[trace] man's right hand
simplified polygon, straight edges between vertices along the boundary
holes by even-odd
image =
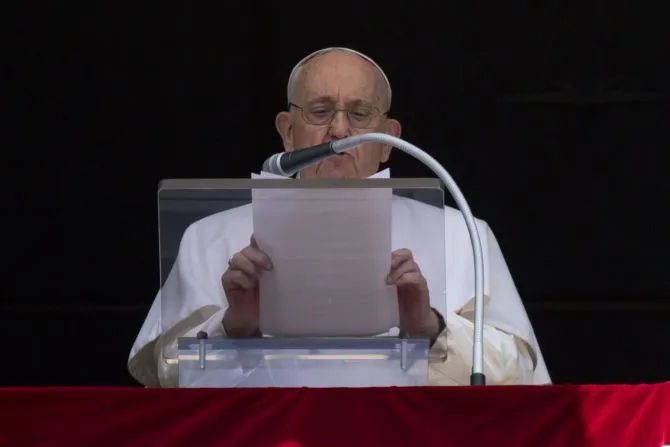
[[[222,282],[229,306],[226,311],[223,320],[223,325],[227,335],[232,338],[239,337],[250,337],[258,332],[259,324],[259,304],[258,281],[264,272],[272,269],[271,259],[259,249],[252,234],[249,246],[231,256],[228,268],[222,275]]]

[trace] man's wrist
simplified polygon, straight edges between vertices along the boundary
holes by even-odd
[[[222,321],[222,325],[227,338],[250,338],[263,336],[257,324],[253,324],[239,320],[229,306],[224,315]]]
[[[401,330],[401,334],[406,337],[422,337],[429,338],[433,342],[439,335],[442,331],[440,324],[441,316],[435,309],[431,308],[430,312],[427,319],[423,325],[419,329],[418,327],[413,330],[405,331]]]
[[[442,314],[435,309],[431,307],[431,312],[432,316],[436,321],[437,328],[434,331],[434,335],[430,336],[430,341],[431,347],[435,343],[437,339],[442,333],[446,328],[446,322]]]
[[[426,334],[431,341],[431,343],[438,337],[440,332],[439,325],[439,318],[435,310],[431,308],[428,326],[427,327]]]

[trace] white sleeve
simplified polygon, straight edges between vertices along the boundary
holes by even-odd
[[[472,366],[473,340],[473,322],[453,312],[448,312],[445,318],[446,328],[436,341],[430,351],[429,374],[429,385],[469,385]],[[533,384],[534,363],[528,345],[518,337],[504,332],[490,325],[484,325],[484,363],[483,367],[486,378],[486,383],[492,385],[515,384]]]
[[[175,361],[166,361],[165,357],[166,347],[163,342],[166,338],[162,337],[156,341],[153,354],[153,358],[157,375],[157,382],[155,386],[163,388],[169,388],[178,387],[178,363]],[[226,309],[221,309],[216,312],[204,322],[187,330],[180,337],[196,337],[200,331],[206,332],[209,338],[224,337],[226,336],[223,325],[223,318]],[[176,338],[168,342],[173,345],[176,343]],[[174,349],[174,346],[169,347]]]
[[[139,382],[149,387],[169,387],[177,385],[176,341],[180,337],[195,337],[199,331],[206,331],[209,337],[218,337],[225,336],[222,319],[228,304],[219,279],[224,267],[225,261],[216,262],[207,256],[221,256],[224,260],[228,258],[226,252],[220,253],[216,251],[210,254],[205,246],[208,241],[198,236],[198,227],[194,225],[188,228],[183,235],[175,263],[163,286],[157,295],[131,350],[128,362],[129,373]]]

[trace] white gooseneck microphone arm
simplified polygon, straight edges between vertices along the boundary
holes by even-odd
[[[475,284],[473,361],[472,366],[471,385],[485,385],[485,376],[483,370],[484,285],[484,276],[483,253],[479,234],[474,217],[466,200],[453,178],[437,160],[416,146],[399,138],[383,133],[368,133],[345,138],[331,142],[333,151],[337,153],[343,152],[365,143],[377,143],[386,144],[401,150],[423,163],[442,181],[457,204],[464,218],[472,245],[474,258],[474,268]]]
[[[266,161],[263,167],[265,171],[285,176],[289,176],[307,166],[334,155],[349,150],[366,143],[380,143],[395,147],[417,159],[429,168],[444,184],[456,202],[464,218],[470,237],[474,258],[474,270],[475,284],[473,360],[472,364],[471,385],[485,385],[485,376],[483,370],[484,285],[484,277],[483,254],[481,243],[475,221],[467,202],[457,185],[450,175],[439,162],[422,150],[408,142],[384,133],[368,133],[331,141],[302,151],[296,151],[289,153],[275,154]]]

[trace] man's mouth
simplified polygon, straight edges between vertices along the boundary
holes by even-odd
[[[346,151],[338,153],[338,156],[342,157],[345,156],[353,157],[352,151],[355,149],[353,148]]]

